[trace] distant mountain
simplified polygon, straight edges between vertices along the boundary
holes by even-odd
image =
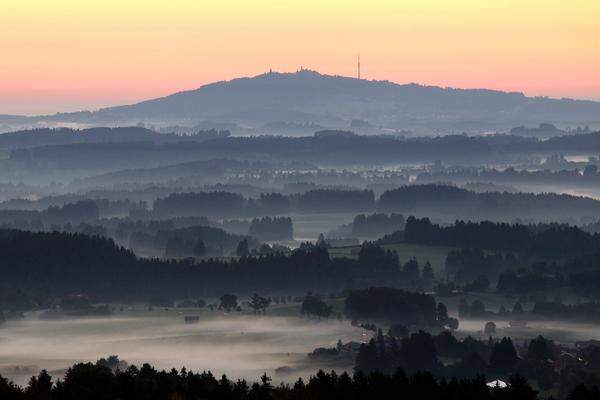
[[[230,122],[259,131],[275,122],[284,127],[288,124],[316,124],[322,127],[347,128],[356,120],[364,121],[365,126],[394,130],[407,129],[479,131],[489,129],[507,129],[520,125],[551,123],[559,126],[588,124],[594,126],[600,125],[600,102],[567,99],[533,98],[521,94],[482,89],[471,90],[435,87],[410,84],[402,85],[386,81],[371,81],[345,77],[324,75],[313,71],[303,70],[295,73],[268,73],[253,77],[209,84],[196,89],[131,105],[106,108],[93,112],[81,112],[23,119],[32,122],[66,122],[88,124],[128,124],[137,123],[194,125],[201,121]],[[15,122],[13,117],[0,118],[0,123]]]

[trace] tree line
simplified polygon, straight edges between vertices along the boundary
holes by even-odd
[[[69,368],[63,379],[54,379],[45,371],[31,378],[27,386],[22,389],[0,376],[0,397],[5,400],[109,400],[170,399],[193,400],[197,399],[218,400],[351,400],[374,399],[423,398],[434,400],[537,400],[537,392],[522,378],[513,375],[507,388],[497,388],[488,386],[483,376],[466,379],[437,379],[429,372],[420,372],[410,376],[400,369],[392,375],[385,375],[377,372],[367,373],[358,372],[354,374],[319,371],[307,379],[299,379],[291,384],[275,384],[271,378],[265,374],[254,383],[242,379],[232,380],[225,375],[216,378],[210,371],[198,373],[183,368],[179,370],[161,371],[146,363],[140,367],[130,366],[123,370],[111,370],[106,361],[94,363],[78,363]],[[570,400],[586,400],[598,395],[598,389],[581,385],[572,391]]]
[[[331,258],[326,247],[306,244],[288,254],[274,250],[255,256],[248,256],[248,241],[244,253],[237,258],[229,260],[205,258],[200,260],[188,259],[155,259],[139,258],[131,251],[117,245],[110,239],[63,232],[36,232],[9,230],[0,230],[0,274],[4,282],[10,283],[12,288],[20,288],[24,291],[19,297],[30,292],[47,296],[76,291],[87,291],[99,296],[118,296],[122,298],[146,298],[153,294],[176,295],[180,293],[202,296],[230,291],[242,294],[260,291],[269,291],[275,288],[291,292],[328,291],[385,284],[403,286],[408,278],[420,276],[418,265],[400,266],[396,254],[369,244],[357,259]]]
[[[188,216],[202,216],[240,217],[245,216],[283,214],[291,212],[314,213],[345,212],[356,212],[373,210],[375,206],[375,199],[373,191],[365,190],[316,189],[297,194],[285,195],[276,193],[264,194],[258,199],[246,199],[240,194],[220,191],[214,192],[173,193],[166,197],[156,199],[149,217],[156,218],[166,218]]]
[[[600,211],[600,202],[594,199],[563,194],[549,193],[536,194],[532,193],[485,192],[479,193],[449,185],[433,184],[403,186],[383,193],[378,200],[378,210],[382,212],[395,212],[443,216],[451,215],[455,218],[478,220],[512,220],[516,218],[541,221],[556,220],[558,216],[578,221],[582,218],[592,215],[597,215]]]
[[[291,217],[264,217],[262,218],[255,218],[251,221],[248,232],[248,235],[263,241],[293,240],[293,225]]]
[[[600,235],[588,233],[575,226],[550,224],[535,226],[529,226],[521,224],[498,223],[489,221],[475,222],[456,221],[453,225],[443,226],[433,223],[427,218],[408,217],[403,236],[405,242],[411,243],[491,250],[499,250],[519,253],[527,256],[556,257],[570,257],[592,253],[600,249]]]

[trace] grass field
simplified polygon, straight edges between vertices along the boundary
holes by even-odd
[[[416,258],[421,266],[428,260],[431,264],[435,274],[439,277],[444,275],[444,270],[445,262],[448,251],[454,249],[450,247],[440,246],[433,246],[402,243],[386,245],[382,247],[397,251],[401,264],[412,258]],[[361,246],[350,246],[348,247],[329,248],[330,257],[346,258],[356,258]]]

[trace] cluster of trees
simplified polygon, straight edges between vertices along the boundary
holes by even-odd
[[[371,339],[369,343],[361,345],[355,364],[355,370],[365,372],[380,372],[386,374],[392,374],[399,369],[403,369],[410,372],[427,371],[437,375],[443,367],[437,356],[435,344],[430,334],[420,331],[404,338],[397,338],[393,336],[384,336],[380,329],[375,338]]]
[[[358,354],[355,367],[357,371],[369,372],[378,371],[384,373],[391,374],[399,368],[412,372],[421,371],[428,371],[440,376],[459,376],[463,377],[472,376],[488,372],[494,374],[509,374],[517,372],[516,367],[520,360],[511,339],[505,337],[499,340],[492,339],[484,341],[480,341],[470,337],[460,340],[456,339],[450,332],[445,331],[436,336],[426,332],[421,331],[402,337],[396,337],[390,332],[385,336],[380,329],[376,336],[367,343],[362,345]],[[455,363],[445,366],[440,362],[440,357],[455,360]]]
[[[512,374],[517,374],[535,382],[543,390],[557,389],[562,399],[582,383],[596,385],[600,382],[599,368],[600,352],[597,347],[590,346],[582,348],[575,357],[579,360],[574,363],[559,363],[560,353],[558,346],[551,340],[539,336],[525,343],[519,354],[512,340],[507,337],[484,340],[477,340],[471,337],[457,339],[447,330],[435,336],[422,331],[400,337],[396,336],[391,330],[385,336],[380,329],[375,337],[361,347],[356,359],[355,370],[367,373],[378,372],[392,376],[399,367],[409,372],[428,371],[439,377],[471,377],[485,374],[503,379]],[[445,365],[440,362],[441,357],[446,360]]]
[[[294,301],[290,295],[288,299],[286,296],[264,297],[256,293],[249,297],[247,301],[241,302],[237,295],[230,293],[226,293],[219,297],[219,302],[209,304],[203,299],[187,299],[176,303],[169,297],[161,295],[152,297],[148,303],[150,307],[172,308],[176,306],[178,308],[202,308],[207,307],[212,311],[217,309],[227,312],[237,311],[241,312],[243,308],[247,306],[255,313],[260,313],[265,314],[273,301],[277,304]],[[297,301],[302,298],[296,298]]]
[[[303,315],[315,317],[320,318],[327,318],[332,315],[333,311],[332,307],[330,306],[317,296],[309,293],[308,295],[304,297],[301,307],[301,314]]]
[[[238,303],[238,299],[236,295],[232,294],[225,294],[221,296],[219,300],[220,300],[219,309],[225,310],[227,312],[231,312],[232,310],[241,311],[241,309]]]
[[[489,192],[479,193],[449,185],[428,184],[424,185],[409,185],[384,192],[378,200],[378,209],[383,212],[396,212],[420,214],[446,216],[450,215],[456,218],[476,220],[488,219],[495,220],[512,220],[516,218],[546,221],[556,219],[552,217],[558,215],[562,218],[569,218],[577,220],[593,215],[597,215],[600,211],[600,202],[594,199],[554,193],[545,193],[539,194],[527,193]]]
[[[532,265],[530,269],[507,270],[499,275],[497,286],[497,290],[501,292],[526,293],[530,293],[536,291],[548,291],[565,286],[566,280],[560,272],[556,272],[552,273],[546,266],[545,262],[540,262]]]
[[[171,295],[181,293],[204,296],[222,293],[225,289],[243,294],[258,291],[269,291],[276,287],[281,290],[294,291],[335,291],[353,287],[361,287],[385,284],[403,285],[403,272],[393,253],[374,247],[357,259],[330,258],[326,247],[306,244],[286,255],[273,250],[254,257],[243,257],[227,260],[204,258],[198,261],[186,258],[177,260],[151,259],[137,258],[133,252],[117,246],[111,239],[56,232],[32,232],[8,230],[0,230],[0,274],[5,282],[28,293],[30,298],[42,293],[47,296],[76,291],[86,291],[99,296],[118,296],[122,298],[147,298],[151,295]]]
[[[384,321],[392,323],[423,328],[443,328],[447,326],[453,329],[458,328],[458,320],[448,317],[447,309],[443,303],[437,304],[433,296],[420,293],[415,293],[388,287],[373,287],[362,290],[351,291],[345,299],[344,310],[345,315],[350,319],[368,321]]]
[[[188,227],[170,230],[158,230],[155,235],[136,231],[130,235],[129,246],[134,252],[141,254],[158,254],[167,257],[218,256],[228,255],[234,252],[239,242],[246,239],[250,247],[257,248],[260,244],[254,239],[229,233],[219,228],[208,226],[191,226]]]
[[[599,294],[598,286],[600,282],[600,270],[597,259],[600,254],[596,251],[586,254],[557,259],[543,255],[541,251],[533,260],[543,258],[550,261],[534,261],[526,269],[524,266],[528,256],[516,258],[511,252],[499,253],[487,253],[480,249],[449,250],[446,260],[446,270],[448,279],[452,278],[456,280],[438,284],[437,288],[442,295],[447,295],[454,291],[485,291],[490,285],[490,280],[497,280],[496,288],[499,292],[519,294],[537,292],[545,292],[568,287],[582,294],[593,295]],[[591,240],[596,240],[598,234],[594,234]]]
[[[397,285],[409,287],[427,287],[433,282],[434,278],[433,269],[428,261],[424,264],[422,270],[417,260],[414,257],[400,266],[399,257],[396,251],[383,248],[378,244],[371,242],[363,242],[358,255],[358,262],[373,275],[391,282],[396,282]]]
[[[488,249],[514,250],[530,240],[530,233],[527,227],[522,225],[513,225],[505,223],[496,223],[487,221],[481,222],[469,222],[458,221],[449,226],[441,226],[433,223],[427,218],[408,217],[404,233],[404,240],[409,243],[444,245],[456,247],[464,247]]]
[[[369,211],[375,209],[375,200],[373,191],[363,190],[317,189],[298,194],[286,195],[274,193],[261,195],[260,199],[245,199],[241,194],[226,192],[171,193],[168,197],[155,199],[153,207],[152,217],[164,218],[180,216],[207,216],[234,217],[286,213],[293,211],[306,213],[351,212]]]
[[[513,269],[517,267],[518,262],[515,256],[510,251],[505,254],[497,253],[486,254],[482,249],[474,248],[465,248],[467,249],[450,250],[446,257],[445,264],[445,268],[447,279],[452,279],[456,282],[460,282],[464,283],[483,277],[497,278],[500,272],[509,268]]]
[[[165,247],[165,257],[213,256],[219,256],[229,254],[233,251],[240,242],[245,240],[248,247],[255,248],[259,246],[258,242],[254,239],[238,235],[231,234],[221,229],[207,226],[197,226],[167,231],[159,231],[154,238],[154,243],[159,247]]]
[[[258,239],[258,240],[265,241],[293,240],[293,225],[291,217],[264,217],[262,218],[254,218],[251,223],[248,231],[248,235]]]
[[[260,296],[256,293],[254,293],[250,299],[248,303],[249,307],[253,309],[255,313],[261,312],[266,314],[266,310],[270,305],[272,301],[273,300],[269,297],[270,298]]]
[[[68,203],[62,206],[51,206],[44,211],[30,210],[0,210],[0,226],[16,229],[26,229],[36,231],[42,231],[54,227],[59,227],[67,223],[74,224],[98,222],[99,216],[99,208],[96,202],[91,200],[83,200],[75,203]]]
[[[352,237],[373,238],[380,237],[380,236],[404,229],[405,220],[402,214],[392,214],[377,213],[369,215],[360,214],[355,217],[352,224]]]
[[[448,226],[441,226],[433,223],[427,218],[408,217],[404,233],[404,240],[409,243],[414,243],[450,246],[464,248],[475,248],[489,250],[499,250],[516,252],[521,254],[545,257],[567,257],[596,252],[600,247],[600,235],[588,233],[574,226],[562,225],[548,225],[528,226],[519,224],[497,223],[488,221],[478,222],[471,222],[457,221],[453,224]]]
[[[524,315],[524,310],[522,304],[518,301],[513,305],[512,310],[508,310],[502,305],[497,313],[485,309],[485,305],[482,301],[477,299],[473,300],[471,304],[464,298],[461,298],[458,307],[458,314],[460,318],[480,318],[497,316],[501,318],[506,318],[521,319]]]

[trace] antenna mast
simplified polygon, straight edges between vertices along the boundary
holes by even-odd
[[[360,59],[360,55],[358,55],[358,59],[357,70],[357,76],[360,81],[361,78],[361,68]]]

